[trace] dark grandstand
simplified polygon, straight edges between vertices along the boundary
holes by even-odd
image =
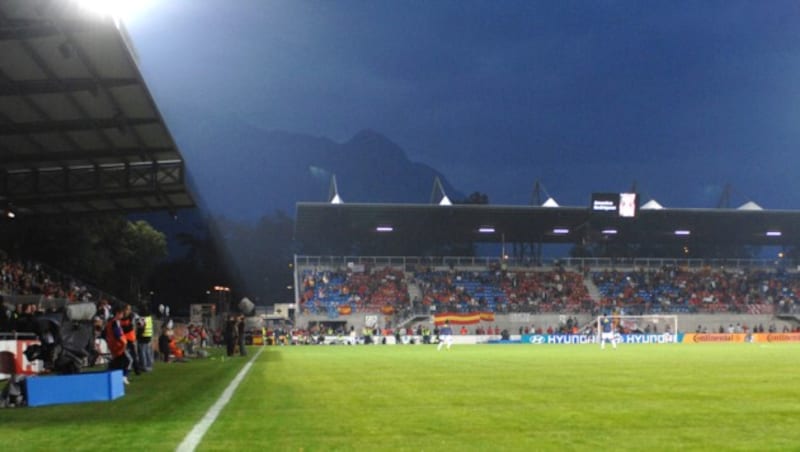
[[[758,246],[775,246],[791,249],[800,245],[800,211],[749,209],[685,209],[681,208],[639,209],[635,219],[597,212],[590,208],[587,193],[587,206],[572,207],[412,204],[361,204],[297,203],[296,239],[303,245],[304,254],[326,254],[327,250],[346,255],[358,250],[364,254],[389,254],[396,249],[411,255],[425,255],[433,246],[487,243],[516,245],[529,244],[570,244],[575,245],[606,244],[623,244],[639,255],[630,257],[645,257],[637,250],[659,245],[681,249],[685,247],[721,250],[713,254],[695,257],[736,257],[723,254],[730,249]],[[386,250],[390,253],[370,253],[375,250]]]
[[[0,2],[0,212],[2,225],[22,227],[91,214],[122,214],[158,210],[169,212],[196,206],[187,186],[183,159],[143,79],[123,25],[109,16],[93,15],[81,10],[75,2],[13,0]],[[93,350],[95,304],[120,301],[73,278],[47,270],[40,263],[12,260],[0,251],[0,269],[2,273],[0,335],[15,339],[36,336],[42,345],[27,349],[29,361],[43,360],[45,369],[61,373],[77,373]]]
[[[173,210],[195,206],[187,188],[183,159],[142,77],[124,27],[108,17],[102,18],[87,14],[69,2],[5,1],[0,4],[0,143],[0,206],[6,215],[41,216],[115,211],[123,213],[148,210]]]
[[[575,316],[582,325],[603,312],[634,314],[680,314],[682,328],[717,328],[740,324],[785,330],[795,330],[800,278],[792,255],[800,238],[800,211],[765,211],[751,204],[739,209],[638,209],[632,218],[594,208],[592,202],[582,207],[549,207],[531,206],[298,203],[296,237],[306,255],[295,257],[298,325],[339,322],[360,326],[367,315],[378,316],[379,323],[402,327],[428,321],[437,313],[491,312],[496,315],[491,323],[513,331],[545,325],[558,327],[566,316]],[[542,246],[569,245],[562,256],[541,254]],[[768,257],[758,257],[763,248],[781,251]],[[488,247],[492,255],[474,257],[481,246]],[[472,257],[446,253],[466,250]],[[599,258],[579,251],[597,250]]]

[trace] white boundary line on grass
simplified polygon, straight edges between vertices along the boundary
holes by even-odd
[[[258,351],[240,371],[237,375],[231,382],[212,407],[208,410],[200,421],[192,429],[177,448],[176,452],[190,452],[194,451],[208,430],[214,422],[222,410],[232,397],[235,391],[250,369],[253,363],[263,351],[263,346]]]

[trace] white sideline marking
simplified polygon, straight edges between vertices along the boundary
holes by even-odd
[[[193,452],[227,403],[228,403],[236,389],[248,372],[256,358],[264,351],[263,346],[249,361],[240,371],[227,387],[220,397],[215,403],[205,414],[203,418],[199,421],[187,435],[182,442],[175,451],[182,452]]]

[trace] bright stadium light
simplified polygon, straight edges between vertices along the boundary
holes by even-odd
[[[376,227],[376,229],[377,232],[391,232],[393,231],[393,227],[391,226],[380,226]]]
[[[554,228],[553,231],[554,234],[562,235],[567,234],[569,234],[569,229],[565,228]]]
[[[690,230],[675,230],[674,233],[674,235],[679,236],[688,236],[692,233],[691,232]]]
[[[765,235],[768,237],[780,237],[782,236],[782,232],[780,231],[767,231]]]
[[[484,227],[480,227],[478,230],[479,233],[488,234],[494,233],[496,232],[494,227],[486,226],[482,226]]]
[[[616,235],[618,232],[618,230],[616,229],[603,229],[601,232],[606,235]]]
[[[78,0],[78,5],[85,11],[89,13],[104,16],[110,16],[117,20],[129,21],[144,14],[148,8],[152,6],[156,0]]]

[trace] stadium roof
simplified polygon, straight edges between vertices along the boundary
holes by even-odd
[[[32,214],[54,214],[108,211],[132,211],[194,207],[194,202],[186,187],[184,161],[167,128],[138,69],[135,57],[124,30],[112,17],[90,13],[73,0],[7,0],[0,3],[0,204],[0,210],[8,207]]]
[[[336,242],[351,244],[384,240],[411,244],[422,239],[448,243],[504,242],[509,243],[571,243],[613,241],[628,243],[697,243],[729,245],[800,245],[800,211],[781,211],[734,209],[681,209],[667,208],[655,210],[640,209],[635,219],[602,212],[594,212],[588,207],[549,207],[484,205],[364,204],[298,203],[296,207],[296,223],[295,238],[301,242],[305,253],[313,254],[325,249],[327,243]]]

